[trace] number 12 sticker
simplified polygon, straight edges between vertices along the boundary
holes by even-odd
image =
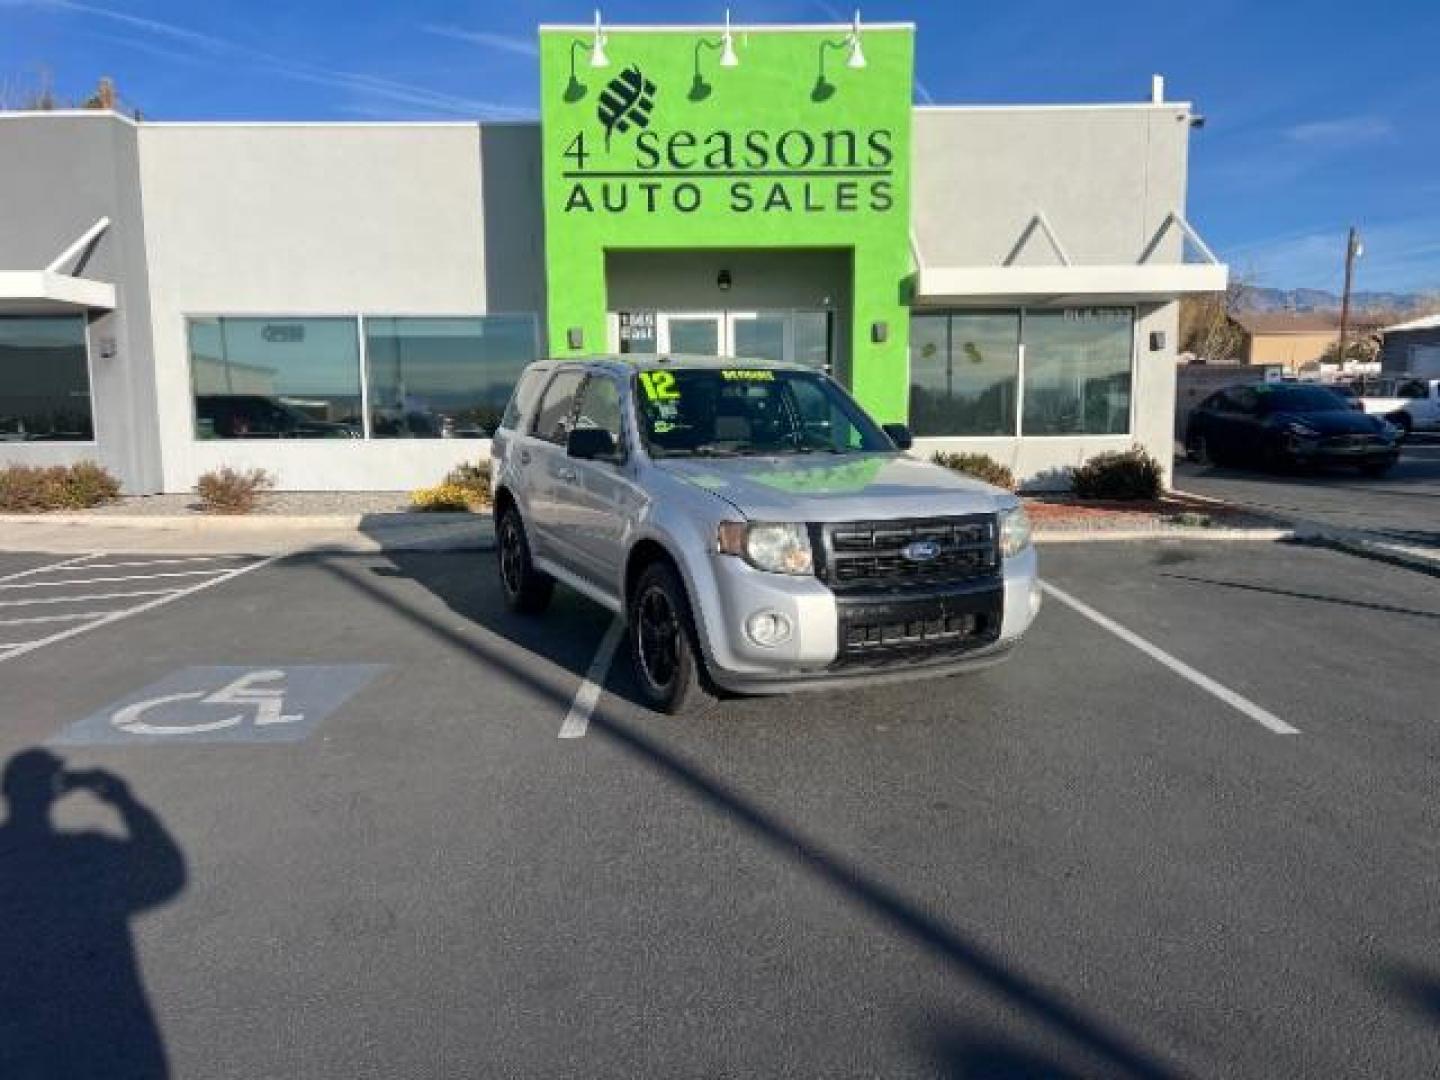
[[[675,385],[676,379],[674,373],[666,371],[639,372],[639,379],[646,396],[650,401],[673,401],[679,399],[680,394]]]

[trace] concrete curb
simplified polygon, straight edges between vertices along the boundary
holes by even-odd
[[[1323,547],[1433,576],[1440,577],[1440,550],[1436,550],[1433,555],[1424,550],[1384,541],[1372,537],[1341,531],[1299,527],[1294,537],[1298,542]]]
[[[489,525],[489,514],[462,512],[401,512],[391,513],[328,515],[212,515],[198,514],[176,515],[133,515],[72,513],[0,514],[0,526],[53,526],[207,532],[243,531],[277,531],[389,529],[482,522]]]

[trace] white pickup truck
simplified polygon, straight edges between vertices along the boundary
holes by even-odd
[[[1429,378],[1401,375],[1382,377],[1376,380],[1367,380],[1357,399],[1366,413],[1381,416],[1404,431],[1407,436],[1411,431],[1423,432],[1440,431],[1440,378]]]

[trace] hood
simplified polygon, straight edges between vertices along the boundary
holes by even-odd
[[[1016,503],[1014,496],[990,485],[905,455],[879,454],[834,457],[818,454],[775,457],[660,459],[655,466],[729,502],[751,520],[813,522],[943,516],[991,512]]]
[[[1356,434],[1373,434],[1379,431],[1381,422],[1375,417],[1352,409],[1339,409],[1316,412],[1280,412],[1273,414],[1271,419],[1280,426],[1292,423],[1299,423],[1314,429],[1324,436]]]

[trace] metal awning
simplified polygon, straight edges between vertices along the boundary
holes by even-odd
[[[1134,264],[1074,264],[1042,210],[1031,219],[1000,266],[926,266],[917,245],[914,252],[917,267],[915,304],[964,303],[1043,303],[1068,304],[1127,303],[1175,299],[1188,293],[1223,292],[1228,284],[1228,267],[1221,263],[1185,219],[1177,213],[1170,213]],[[1203,258],[1201,262],[1158,263],[1151,260],[1171,227],[1178,228]],[[1020,253],[1035,234],[1044,233],[1058,261],[1049,265],[1014,265]]]
[[[43,269],[35,271],[0,271],[0,311],[20,311],[36,313],[83,310],[113,310],[117,306],[115,285],[66,273],[63,269],[94,243],[110,224],[108,217],[102,217],[64,250]]]

